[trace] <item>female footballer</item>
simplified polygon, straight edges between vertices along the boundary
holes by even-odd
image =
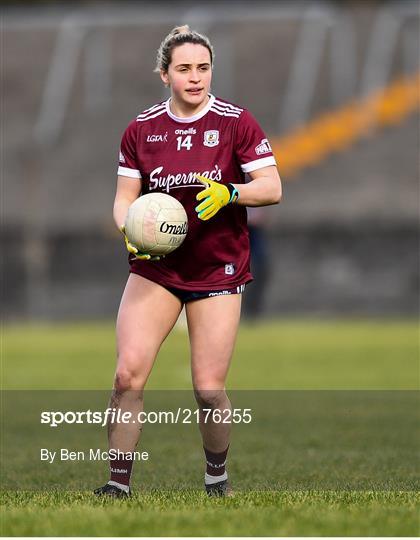
[[[261,206],[279,203],[281,196],[281,182],[269,143],[262,129],[247,110],[210,94],[214,53],[208,38],[184,26],[175,28],[163,41],[158,51],[156,70],[171,93],[170,98],[147,109],[130,123],[123,135],[120,152],[117,187],[113,213],[116,224],[124,235],[129,255],[130,274],[122,297],[117,319],[117,364],[110,406],[136,415],[143,409],[143,391],[160,347],[176,322],[185,304],[191,350],[191,371],[195,396],[199,409],[230,410],[231,405],[225,390],[225,383],[239,325],[242,293],[247,283],[253,279],[249,269],[249,241],[247,227],[246,206]],[[189,229],[185,241],[177,250],[160,259],[141,252],[127,240],[123,226],[129,206],[142,193],[166,192],[182,203],[188,215]],[[227,423],[205,422],[201,413],[200,427],[206,465],[204,484],[208,495],[225,496],[230,494],[226,465],[231,426]],[[95,491],[98,496],[125,497],[130,495],[129,482],[133,463],[131,457],[140,436],[140,424],[108,423],[109,448],[120,452],[125,459],[110,459],[110,482]],[[245,172],[253,179],[244,184]]]

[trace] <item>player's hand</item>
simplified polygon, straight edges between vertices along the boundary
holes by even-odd
[[[130,243],[130,242],[125,232],[125,227],[123,224],[120,228],[121,233],[123,234],[126,247],[127,251],[133,255],[138,259],[141,260],[145,260],[156,261],[160,260],[161,256],[153,256],[147,253],[140,252],[139,250],[134,244]]]
[[[224,185],[207,178],[204,176],[196,174],[195,177],[206,187],[196,195],[196,201],[202,201],[195,209],[198,214],[199,219],[203,220],[207,220],[211,218],[223,207],[233,202],[236,202],[239,196],[238,192],[232,184]]]

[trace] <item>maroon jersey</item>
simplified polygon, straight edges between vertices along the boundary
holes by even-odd
[[[208,221],[200,221],[195,210],[197,193],[205,187],[193,176],[198,173],[221,183],[244,183],[245,174],[276,163],[266,136],[256,121],[248,111],[211,95],[208,104],[196,115],[186,118],[178,118],[171,112],[168,101],[160,103],[146,110],[130,123],[122,138],[118,175],[142,179],[142,193],[162,192],[170,194],[181,202],[188,214],[188,233],[182,245],[158,262],[140,261],[133,257],[129,258],[131,271],[165,286],[189,290],[215,290],[239,285],[251,280],[246,208],[236,204],[227,205]]]

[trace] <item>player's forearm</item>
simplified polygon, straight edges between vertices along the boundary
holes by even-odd
[[[113,216],[118,229],[121,229],[121,226],[124,225],[129,206],[138,198],[141,192],[141,180],[123,176],[118,174],[117,188],[114,201]]]
[[[262,176],[254,179],[250,182],[245,184],[233,184],[239,194],[239,198],[236,204],[247,206],[265,206],[279,203],[281,199],[282,193],[281,182],[279,177],[275,178]]]
[[[120,229],[122,225],[124,225],[128,210],[129,207],[133,201],[129,199],[124,198],[114,201],[113,213],[114,220],[118,229]]]

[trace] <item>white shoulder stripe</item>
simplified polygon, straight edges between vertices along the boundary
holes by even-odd
[[[224,107],[218,104],[215,103],[211,106],[215,108],[216,108],[222,112],[225,111],[235,112],[235,113],[239,114],[239,112],[232,109],[230,109],[226,107]]]
[[[165,108],[161,110],[160,110],[154,114],[152,114],[146,117],[138,117],[137,120],[139,122],[144,122],[151,119],[163,114],[166,112]]]
[[[234,109],[222,108],[214,104],[212,107],[212,108],[217,110],[221,112],[224,112],[238,115],[238,116],[242,113],[232,110]]]
[[[242,110],[238,110],[234,108],[230,107],[228,107],[215,103],[214,106],[217,106],[219,109],[224,110],[229,110],[230,112],[234,112],[240,114],[244,111]]]
[[[165,105],[163,104],[157,104],[141,112],[137,117],[144,116],[160,108],[165,107]]]
[[[214,104],[224,108],[229,108],[234,110],[237,112],[241,112],[244,110],[231,104],[222,102],[216,99],[214,102]]]
[[[239,113],[239,111],[243,111],[243,108],[241,108],[229,103],[221,101],[222,100],[215,99],[215,103],[219,105],[224,107],[228,107],[237,110]]]
[[[159,111],[164,111],[166,107],[162,106],[161,107],[157,107],[153,110],[149,112],[145,113],[142,113],[137,116],[137,119],[142,119],[155,113]]]
[[[228,111],[224,111],[222,112],[214,108],[212,108],[209,110],[221,116],[239,118],[239,114],[236,114],[232,112]]]
[[[223,117],[230,117],[239,118],[239,114],[236,114],[232,112],[228,111],[224,111],[222,112],[212,107],[210,110],[212,112]]]

